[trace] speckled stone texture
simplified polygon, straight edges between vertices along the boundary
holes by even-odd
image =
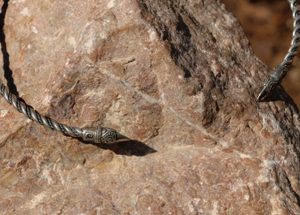
[[[0,98],[0,214],[175,214],[241,214],[254,215],[300,214],[300,208],[300,144],[300,127],[298,111],[289,100],[258,104],[255,98],[269,70],[253,55],[248,41],[235,18],[227,12],[218,0],[72,0],[56,1],[10,0],[5,16],[5,40],[14,82],[21,97],[40,112],[61,122],[78,126],[101,125],[114,128],[136,141],[102,146],[87,144],[42,127],[36,123],[28,120],[6,103],[4,99]],[[1,79],[6,83],[4,76],[9,77],[9,72],[1,70]]]

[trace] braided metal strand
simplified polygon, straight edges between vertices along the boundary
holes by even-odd
[[[48,117],[42,115],[24,102],[19,98],[9,91],[5,85],[0,81],[0,93],[5,99],[9,103],[19,111],[25,115],[30,119],[35,121],[44,126],[51,128],[52,130],[56,130],[64,134],[72,137],[81,138],[85,141],[87,141],[99,144],[106,143],[112,143],[114,142],[127,140],[129,139],[115,131],[114,129],[102,127],[90,128],[82,128],[72,127],[58,122]]]
[[[293,25],[294,27],[291,45],[285,57],[281,63],[276,67],[267,80],[264,84],[263,88],[259,94],[257,98],[258,102],[265,101],[270,97],[274,90],[281,82],[286,75],[288,71],[292,64],[294,58],[300,45],[300,10],[299,5],[296,0],[288,0],[291,8],[294,21]]]

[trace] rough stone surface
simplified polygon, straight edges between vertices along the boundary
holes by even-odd
[[[140,141],[101,146],[89,145],[42,127],[26,118],[0,99],[0,213],[9,214],[300,214],[299,184],[300,128],[298,111],[288,100],[260,104],[256,103],[255,98],[268,72],[266,68],[253,54],[244,33],[234,17],[228,13],[218,0],[90,0],[82,1],[72,0],[56,1],[10,0],[6,13],[4,29],[11,70],[19,95],[39,111],[62,122],[78,126],[95,125],[99,124],[117,129],[127,136]],[[2,70],[0,79],[5,80],[2,76],[9,73]]]

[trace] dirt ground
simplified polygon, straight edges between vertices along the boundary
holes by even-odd
[[[291,38],[293,27],[292,15],[287,0],[222,0],[228,10],[232,12],[238,19],[245,31],[250,41],[252,47],[256,55],[265,63],[270,67],[270,71],[275,66],[282,61],[290,45]],[[294,59],[294,67],[289,72],[289,73],[285,79],[283,85],[285,89],[294,100],[300,109],[300,54]]]

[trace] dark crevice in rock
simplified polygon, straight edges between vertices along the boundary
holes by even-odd
[[[300,137],[300,132],[297,128],[293,121],[293,117],[292,116],[292,120],[288,121],[289,120],[283,120],[281,119],[291,118],[289,117],[284,116],[276,119],[279,121],[279,125],[283,133],[284,138],[287,143],[292,145],[292,150],[291,148],[290,156],[292,156],[295,158],[292,159],[295,167],[295,172],[297,175],[298,180],[300,181],[300,175],[298,170],[297,169],[300,165],[300,147],[299,143]],[[294,156],[293,151],[296,155],[297,156]]]
[[[184,35],[184,38],[188,38],[189,40],[191,38],[191,34],[189,28],[184,21],[181,15],[179,13],[178,17],[178,21],[176,25],[176,29],[179,34],[179,32]]]
[[[295,213],[297,210],[299,214],[300,212],[298,207],[294,207],[292,203],[294,203],[298,206],[300,206],[300,197],[298,193],[294,190],[288,177],[288,176],[284,170],[278,166],[275,166],[276,179],[275,180],[281,191],[283,193],[288,197],[285,203],[288,210],[292,209],[293,213]]]
[[[208,113],[204,115],[202,121],[204,127],[207,128],[214,122],[217,116],[217,114],[219,111],[219,106],[216,100],[215,102],[211,96],[207,96],[210,97],[206,99],[204,105],[205,111],[203,112]]]
[[[204,54],[202,50],[210,50],[212,45],[216,43],[217,39],[213,35],[211,31],[206,26],[202,24],[183,6],[179,5],[178,1],[150,1],[138,0],[142,16],[150,25],[154,27],[158,34],[165,43],[175,64],[183,71],[183,75],[185,79],[193,79],[197,86],[202,86],[201,89],[205,96],[204,108],[205,110],[202,118],[204,126],[207,128],[214,122],[220,109],[217,101],[215,101],[215,97],[224,96],[224,91],[226,88],[226,83],[221,83],[220,79],[214,75],[210,69],[210,64],[207,59],[202,57]],[[198,41],[199,37],[209,38],[203,42]],[[219,95],[212,96],[217,93]]]
[[[193,40],[190,28],[186,23],[185,19],[188,18],[187,13],[183,8],[179,11],[180,10],[173,5],[177,3],[171,2],[152,4],[146,1],[140,0],[139,3],[142,10],[142,16],[153,25],[156,30],[160,36],[166,43],[169,47],[171,56],[176,64],[183,70],[185,78],[189,78],[197,72],[197,63],[195,60],[196,52],[196,48],[193,43]],[[155,7],[160,5],[164,9],[165,14],[159,13]],[[176,23],[172,23],[175,19]]]

